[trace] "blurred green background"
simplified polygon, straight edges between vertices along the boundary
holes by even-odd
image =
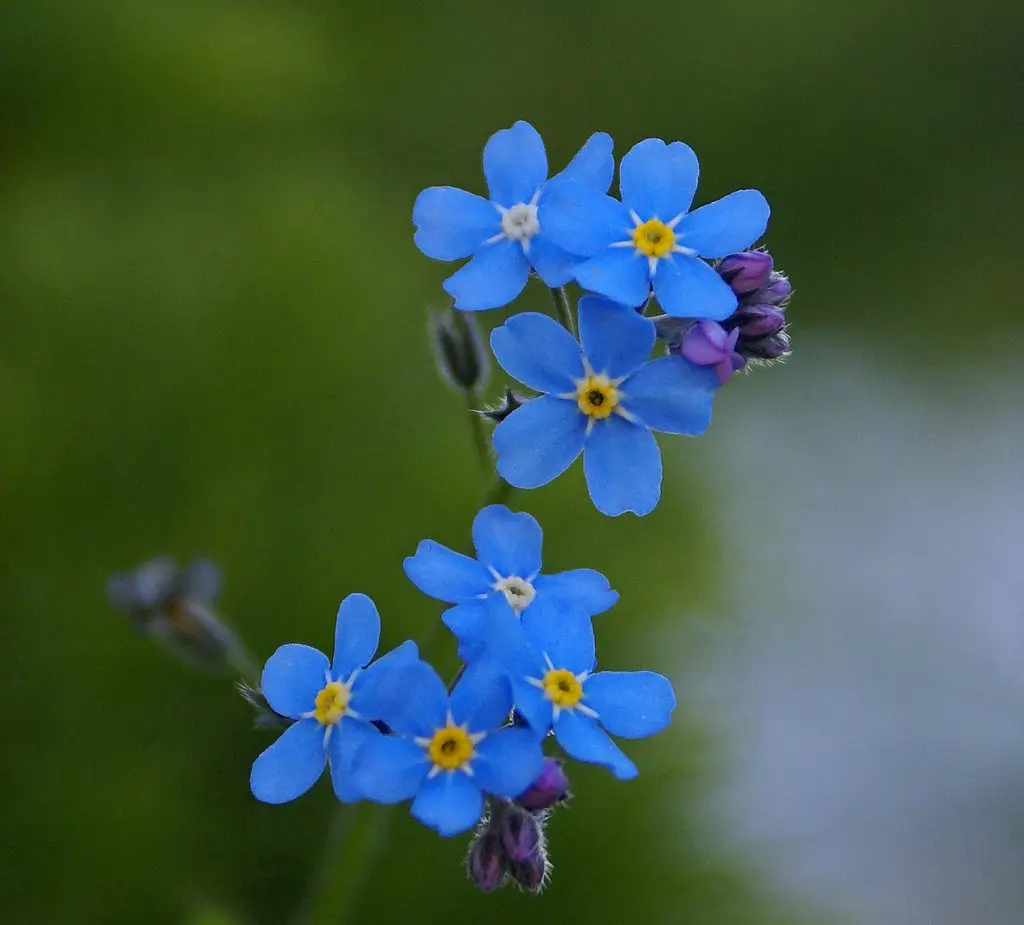
[[[375,597],[385,621],[384,646],[424,636],[440,609],[405,581],[400,562],[426,536],[457,546],[466,535],[481,492],[460,399],[437,382],[425,336],[426,307],[445,303],[439,283],[453,268],[424,259],[412,246],[411,203],[424,185],[445,184],[483,191],[479,154],[488,135],[522,117],[541,130],[554,172],[594,130],[611,132],[618,157],[645,136],[687,140],[703,162],[699,203],[748,185],[763,190],[775,211],[766,242],[795,283],[791,365],[738,380],[718,400],[720,418],[738,406],[784,415],[758,388],[769,377],[787,377],[821,344],[848,342],[951,392],[961,369],[1018,367],[1021,171],[1022,14],[1018,2],[732,2],[658,5],[581,2],[383,4],[125,0],[7,0],[0,13],[0,435],[0,574],[3,718],[0,886],[11,923],[182,923],[212,908],[254,925],[286,922],[308,880],[334,804],[326,783],[292,806],[262,807],[247,792],[248,765],[272,737],[250,729],[251,712],[224,679],[195,674],[131,631],[105,601],[106,576],[160,553],[212,556],[227,575],[220,606],[261,659],[287,640],[329,647],[336,603],[355,589]],[[572,767],[575,801],[550,827],[556,877],[544,897],[476,894],[460,871],[464,840],[443,841],[396,812],[387,849],[357,897],[359,922],[579,921],[756,925],[802,921],[740,863],[708,848],[692,821],[717,770],[705,726],[684,705],[668,734],[627,747],[643,771],[637,783],[617,784],[602,770]],[[622,602],[598,624],[599,650],[605,668],[651,667],[683,681],[664,615],[711,614],[731,571],[706,474],[716,455],[715,427],[699,442],[667,441],[664,501],[649,518],[603,519],[587,501],[580,469],[516,502],[544,524],[547,571],[588,565],[607,573]],[[548,308],[538,284],[515,307]],[[758,447],[751,443],[748,478],[756,478]]]

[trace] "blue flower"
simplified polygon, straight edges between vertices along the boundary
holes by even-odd
[[[720,258],[751,245],[765,231],[770,211],[764,196],[756,190],[741,190],[688,213],[698,180],[698,161],[693,151],[680,141],[669,144],[654,138],[639,142],[622,160],[620,168],[621,202],[577,183],[557,184],[539,206],[539,219],[552,241],[568,251],[591,258],[575,267],[574,276],[583,287],[629,306],[640,306],[649,297],[651,286],[665,313],[679,317],[726,319],[737,306],[736,295],[708,263],[699,258]]]
[[[478,512],[473,524],[473,540],[478,556],[474,559],[454,551],[432,540],[421,541],[414,556],[405,559],[404,568],[411,581],[424,593],[454,605],[441,618],[459,640],[459,656],[466,661],[474,660],[481,654],[487,616],[487,598],[503,597],[517,614],[529,608],[539,619],[556,620],[564,609],[571,606],[583,610],[588,617],[604,612],[619,599],[603,575],[591,569],[579,569],[548,575],[541,574],[542,529],[529,513],[513,513],[503,505],[491,505]]]
[[[524,287],[532,267],[548,286],[562,286],[572,278],[572,268],[581,258],[552,243],[537,215],[549,192],[562,182],[570,182],[603,195],[610,185],[614,170],[611,137],[603,133],[594,133],[564,170],[547,184],[548,163],[542,138],[530,124],[522,121],[491,136],[484,149],[483,166],[489,190],[489,200],[453,187],[431,187],[420,193],[414,206],[415,243],[426,256],[448,262],[472,256],[472,260],[444,282],[444,289],[455,298],[456,309],[479,310],[503,306],[517,297]]]
[[[329,761],[332,783],[337,797],[345,803],[362,798],[350,775],[352,758],[360,744],[382,735],[370,721],[377,719],[378,691],[391,672],[418,661],[417,647],[408,641],[363,670],[377,650],[381,624],[374,602],[364,594],[350,594],[338,608],[333,662],[317,649],[301,644],[282,645],[265,664],[261,682],[263,696],[274,711],[295,721],[253,764],[250,780],[252,793],[264,803],[285,803],[303,794],[318,780]]]
[[[513,705],[509,682],[491,666],[479,664],[469,666],[449,697],[443,681],[428,664],[420,662],[395,672],[389,680],[390,694],[381,717],[396,734],[368,738],[357,753],[352,767],[358,787],[368,799],[390,804],[415,797],[410,811],[417,819],[447,837],[471,828],[479,820],[484,808],[483,792],[510,799],[525,791],[542,771],[542,755],[539,738],[529,728],[506,725]]]
[[[493,605],[488,653],[506,674],[512,686],[516,708],[537,734],[544,736],[550,729],[565,752],[575,759],[608,767],[618,779],[631,779],[639,773],[633,763],[612,740],[607,733],[626,738],[642,738],[663,730],[668,724],[677,701],[671,684],[664,676],[648,671],[595,673],[595,645],[591,621],[579,612],[567,613],[557,622],[537,620],[527,611],[519,621],[499,601]]]
[[[495,428],[493,439],[499,474],[514,487],[536,488],[559,476],[583,451],[584,470],[591,498],[600,512],[614,516],[630,510],[642,516],[653,510],[659,500],[662,471],[660,453],[652,431],[694,435],[702,433],[710,423],[713,394],[718,382],[712,369],[695,366],[677,355],[647,361],[656,337],[654,323],[633,311],[597,296],[585,296],[579,302],[579,323],[582,347],[550,317],[535,313],[516,314],[491,333],[491,345],[498,362],[510,375],[543,394],[513,412]]]

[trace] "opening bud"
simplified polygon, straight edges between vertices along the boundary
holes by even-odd
[[[515,803],[527,810],[534,812],[545,810],[567,801],[570,796],[568,777],[565,773],[562,762],[555,758],[544,757],[541,772],[527,790],[515,799]]]

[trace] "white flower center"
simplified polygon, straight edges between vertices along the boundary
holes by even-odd
[[[508,603],[517,614],[528,607],[536,595],[536,591],[530,582],[518,576],[511,576],[497,581],[493,587],[503,593]]]
[[[502,212],[501,226],[504,236],[511,240],[525,242],[540,232],[537,205],[532,203],[519,203]]]

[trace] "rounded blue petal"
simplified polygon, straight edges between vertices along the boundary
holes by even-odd
[[[504,798],[513,798],[524,792],[542,772],[543,758],[539,737],[535,731],[521,727],[500,729],[489,735],[475,746],[476,755],[471,764],[475,782],[482,790]]]
[[[598,725],[596,721],[582,715],[575,711],[562,711],[554,726],[554,732],[556,739],[568,755],[579,760],[608,767],[619,780],[626,780],[635,778],[639,772],[633,763]]]
[[[629,307],[638,307],[646,301],[650,293],[650,278],[647,258],[631,247],[609,247],[575,268],[574,276],[582,287],[605,296],[613,301]]]
[[[551,481],[567,469],[582,451],[586,432],[586,419],[575,402],[544,395],[530,401],[515,411],[495,428],[492,440],[497,456],[497,468],[500,475],[511,485],[521,488],[536,488]]]
[[[584,353],[594,373],[604,373],[614,379],[627,376],[639,369],[648,358],[656,340],[656,331],[653,322],[633,309],[600,296],[588,295],[580,298],[578,311],[581,341]]]
[[[770,214],[770,208],[764,196],[757,190],[748,189],[735,192],[693,211],[684,217],[675,229],[678,244],[692,249],[706,257],[723,257],[732,253],[744,250],[755,242],[765,232]]]
[[[639,418],[648,428],[658,431],[677,434],[696,435],[703,433],[710,424],[714,393],[719,384],[717,375],[711,366],[698,366],[679,356],[667,356],[650,361],[620,386],[620,393],[623,407],[631,414]]]
[[[426,256],[440,260],[456,260],[471,256],[484,242],[501,231],[501,215],[493,205],[482,197],[451,187],[432,187],[421,192],[414,205],[413,220],[417,227],[414,239],[417,246]]]
[[[549,575],[540,575],[534,582],[538,600],[549,600],[562,609],[574,607],[591,616],[602,613],[612,607],[617,601],[619,596],[617,592],[611,589],[607,578],[597,571],[590,569],[577,569]]]
[[[514,300],[526,285],[530,270],[530,265],[519,242],[504,239],[495,243],[486,245],[476,253],[472,260],[445,281],[442,286],[455,300],[455,307],[462,310],[473,311],[501,307]]]
[[[381,623],[377,609],[373,601],[366,594],[354,593],[347,596],[340,605],[336,619],[335,646],[332,670],[335,677],[344,680],[356,669],[368,664],[376,651],[379,641]]]
[[[630,209],[636,212],[643,221],[655,218],[668,222],[687,210],[692,202],[697,186],[699,167],[696,155],[689,146],[681,142],[666,143],[660,139],[650,138],[638,143],[623,157],[620,167],[620,189],[623,202]]]
[[[503,595],[497,593],[488,598],[484,634],[484,657],[494,662],[514,683],[516,679],[530,676],[535,677],[543,664],[543,659],[530,643],[519,618],[508,604]]]
[[[412,798],[420,788],[431,766],[425,750],[410,740],[397,736],[384,736],[368,737],[358,749],[352,762],[353,788],[361,793],[363,797],[380,803],[391,804]]]
[[[377,720],[382,718],[379,712],[389,697],[393,696],[393,680],[389,679],[389,674],[399,668],[414,665],[420,660],[416,644],[410,640],[378,659],[357,675],[352,685],[350,707],[365,721]]]
[[[575,267],[580,263],[582,258],[569,253],[554,243],[547,235],[541,233],[530,239],[527,255],[530,264],[546,285],[553,288],[563,286],[572,280]]]
[[[507,208],[519,203],[528,203],[547,178],[548,168],[545,149],[541,137],[534,127],[525,121],[517,121],[511,128],[502,130],[491,136],[484,149],[483,165],[491,200]]]
[[[538,391],[558,394],[575,391],[575,380],[585,375],[580,346],[564,328],[550,317],[539,313],[528,312],[514,315],[506,320],[505,324],[493,330],[490,337],[491,347],[498,362],[506,372],[526,385]]]
[[[441,772],[424,782],[411,807],[412,815],[429,827],[446,837],[466,831],[475,825],[483,811],[483,799],[480,789],[463,771]]]
[[[583,686],[584,704],[599,713],[599,723],[611,734],[628,738],[640,738],[659,732],[667,726],[676,704],[676,698],[671,683],[662,675],[647,671],[629,672],[598,672],[587,679]]]
[[[473,541],[480,563],[497,571],[502,577],[515,576],[528,578],[539,572],[541,565],[542,531],[536,519],[526,512],[513,513],[505,505],[489,505],[481,510],[475,517],[472,528]]]
[[[538,203],[538,218],[542,233],[558,246],[570,253],[586,257],[593,256],[614,242],[630,240],[633,226],[628,210],[618,201],[584,184],[567,179],[555,178],[547,184]]]
[[[522,626],[533,648],[549,659],[556,669],[567,669],[576,674],[593,670],[596,661],[594,636],[591,618],[580,610],[573,608],[555,613],[531,607],[522,614]]]
[[[628,511],[643,516],[651,512],[659,501],[662,472],[660,452],[653,434],[644,426],[632,423],[613,415],[595,426],[586,443],[584,455],[584,470],[591,499],[599,511],[609,516],[616,516]]]
[[[448,548],[432,540],[425,540],[420,542],[414,555],[403,560],[405,573],[418,589],[430,596],[449,603],[457,603],[489,592],[494,580],[483,565],[476,560]]]
[[[361,714],[366,711],[364,718],[373,718],[382,720],[399,735],[416,736],[429,736],[445,721],[448,699],[447,690],[444,683],[431,666],[424,662],[394,666],[378,672],[371,690],[360,690],[361,698],[358,709],[353,700],[352,708]]]
[[[532,731],[539,737],[543,737],[551,729],[553,712],[551,703],[544,695],[541,689],[522,680],[513,682],[516,709],[529,724]],[[541,676],[544,672],[544,665],[538,665],[537,670],[532,676]]]
[[[326,656],[318,650],[304,644],[287,644],[279,648],[266,662],[261,679],[261,689],[271,708],[279,714],[295,719],[314,709],[316,696],[325,685],[330,664]]]
[[[607,133],[599,132],[591,135],[564,170],[551,180],[570,180],[601,193],[607,193],[614,175],[613,140]]]
[[[712,267],[699,258],[675,254],[669,259],[659,260],[653,282],[654,291],[660,305],[667,314],[678,317],[724,320],[736,309],[737,296]]]
[[[266,803],[277,804],[288,802],[305,793],[321,776],[327,759],[324,746],[324,728],[315,719],[305,719],[297,722],[287,728],[276,742],[259,755],[252,767],[250,778],[251,791],[256,798]]]
[[[340,802],[349,803],[362,799],[364,795],[353,772],[353,762],[356,754],[367,741],[381,736],[380,731],[374,726],[346,716],[332,730],[327,740],[327,751],[329,762],[329,768],[334,791]]]
[[[486,631],[487,607],[486,600],[482,599],[467,601],[450,608],[443,613],[441,619],[458,641],[458,657],[466,663],[479,659],[486,651]]]
[[[507,678],[493,662],[469,664],[452,692],[450,702],[451,714],[456,724],[467,726],[471,733],[491,731],[508,721],[512,708],[512,691]]]

